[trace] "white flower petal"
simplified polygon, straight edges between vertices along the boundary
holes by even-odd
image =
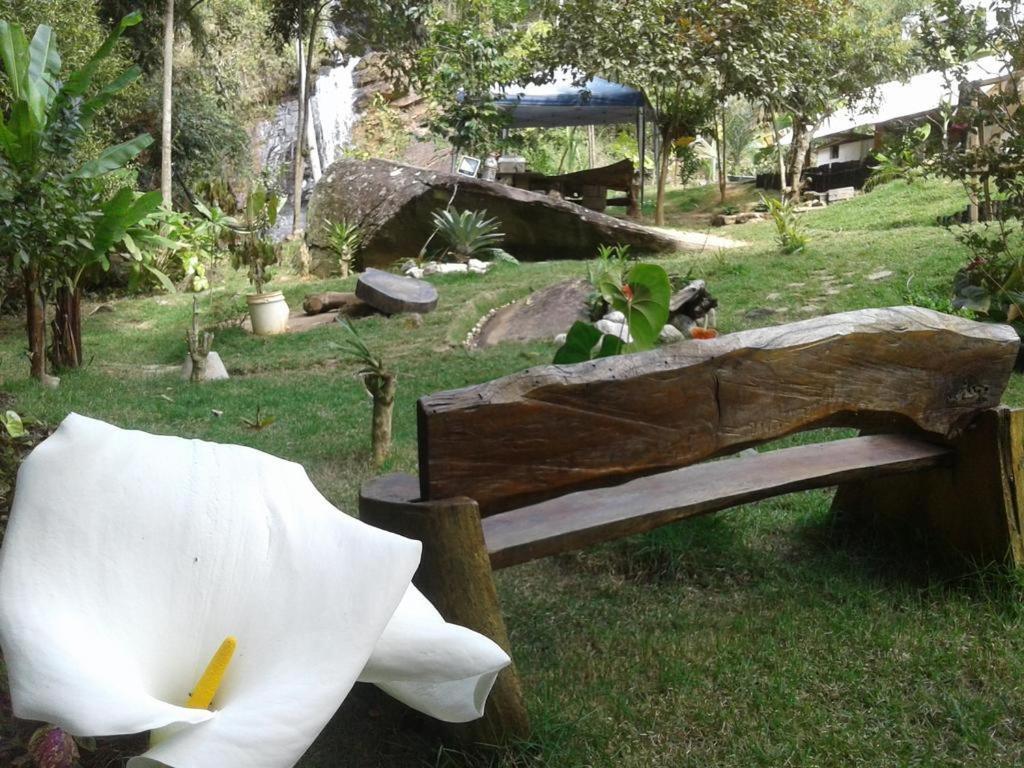
[[[180,729],[145,755],[173,768],[284,768],[295,763],[347,694],[406,590],[419,558],[419,544],[367,526],[337,511],[316,491],[300,466],[250,449],[121,430],[74,414],[23,463],[10,522],[0,559],[0,640],[8,666],[16,715],[49,720],[81,736],[123,733],[206,719]],[[180,708],[217,647],[228,634],[237,637],[238,648],[213,705],[217,714]]]
[[[465,722],[482,716],[486,699],[499,672],[511,662],[509,656],[491,640],[466,628],[447,623],[429,601],[411,584],[406,594],[384,631],[366,667],[360,675],[360,681],[373,683],[404,703],[436,718],[450,722]]]

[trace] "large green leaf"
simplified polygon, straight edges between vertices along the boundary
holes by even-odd
[[[17,101],[23,98],[28,76],[28,66],[29,62],[28,43],[21,26],[4,21],[0,21],[0,60],[2,60],[13,100]]]
[[[137,66],[132,66],[104,87],[94,96],[83,103],[80,112],[80,120],[84,127],[88,127],[96,113],[101,109],[117,94],[137,79],[141,73],[141,69]]]
[[[592,358],[593,349],[601,339],[602,333],[594,326],[582,321],[577,321],[572,326],[562,347],[556,352],[553,362],[557,364],[571,364],[588,361]]]
[[[153,191],[136,197],[131,188],[123,187],[102,207],[102,213],[95,225],[93,241],[93,250],[96,255],[102,257],[115,245],[123,240],[130,228],[134,227],[158,209],[163,201],[160,191]]]
[[[40,25],[37,29],[29,47],[28,78],[30,82],[39,83],[45,81],[48,85],[52,83],[52,79],[59,75],[61,64],[61,59],[57,49],[57,43],[56,36],[50,26]]]
[[[141,134],[130,141],[108,148],[97,158],[84,164],[74,175],[79,178],[95,178],[122,168],[144,149],[153,143],[152,137],[148,134]]]
[[[632,293],[624,306],[614,306],[626,315],[630,332],[636,349],[648,349],[653,348],[658,339],[661,330],[668,320],[671,295],[671,284],[667,274],[662,267],[652,264],[637,264],[626,274],[626,282]]]
[[[104,42],[85,65],[71,74],[62,88],[62,95],[69,97],[76,97],[83,96],[89,88],[99,66],[113,51],[124,31],[140,22],[142,17],[140,11],[134,11],[121,19],[117,27],[113,29]]]

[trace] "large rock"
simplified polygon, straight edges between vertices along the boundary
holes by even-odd
[[[382,312],[387,314],[412,313],[428,313],[436,307],[439,298],[437,290],[430,283],[410,277],[397,275],[369,267],[358,279],[355,293],[358,298]]]
[[[506,236],[503,248],[522,260],[592,259],[599,245],[628,244],[637,252],[660,252],[680,250],[680,242],[666,234],[596,212],[555,198],[501,184],[384,161],[344,158],[331,165],[314,190],[308,209],[307,239],[311,248],[315,271],[321,262],[326,269],[334,261],[327,251],[326,224],[346,220],[360,223],[365,239],[361,256],[363,267],[385,267],[400,259],[417,258],[433,231],[430,214],[445,207],[451,199],[456,209],[484,209],[499,220]]]
[[[539,340],[550,340],[559,334],[566,332],[578,320],[589,321],[587,300],[593,289],[585,279],[576,279],[558,283],[543,289],[523,299],[496,310],[483,321],[471,340],[471,346],[478,348],[487,347],[506,341],[521,342]]]

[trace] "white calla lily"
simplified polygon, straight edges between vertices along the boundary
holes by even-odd
[[[510,660],[490,639],[446,622],[409,582],[419,560],[420,544],[373,528],[339,512],[314,488],[301,466],[246,448],[124,430],[73,414],[26,459],[19,474],[15,502],[0,558],[0,643],[7,664],[16,716],[53,722],[73,734],[98,736],[164,729],[148,752],[131,760],[129,768],[283,768],[294,765],[339,706],[357,679],[373,682],[411,706],[442,719],[461,721],[478,717],[498,671]],[[185,708],[190,692],[223,640],[237,637],[237,648],[210,709]]]

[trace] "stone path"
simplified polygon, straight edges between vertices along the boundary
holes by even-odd
[[[681,250],[694,251],[729,249],[748,246],[747,242],[714,235],[707,232],[687,231],[652,226],[647,228],[669,236],[679,243]]]

